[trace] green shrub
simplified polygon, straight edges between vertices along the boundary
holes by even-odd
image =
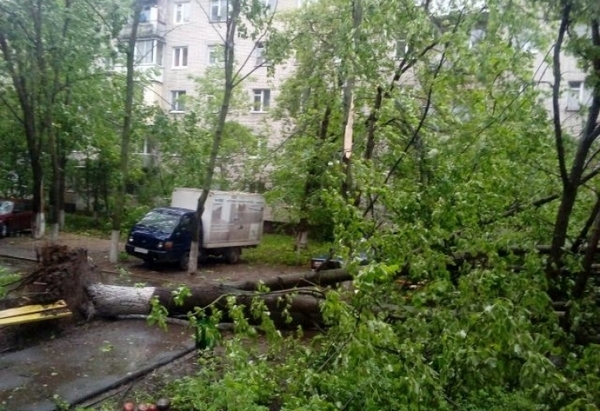
[[[90,236],[105,238],[110,235],[112,228],[112,219],[108,216],[102,215],[95,218],[87,214],[73,213],[67,213],[65,216],[65,230],[69,232]],[[126,234],[130,228],[142,218],[152,208],[148,206],[129,206],[125,208],[122,220],[121,231]]]
[[[65,231],[91,236],[105,237],[110,233],[107,229],[110,220],[104,216],[99,216],[95,218],[89,215],[76,213],[67,213],[65,216]]]

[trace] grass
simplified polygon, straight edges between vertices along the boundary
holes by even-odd
[[[332,244],[328,243],[309,241],[307,248],[298,251],[294,250],[295,242],[295,238],[289,235],[277,234],[265,234],[262,239],[261,244],[255,248],[245,249],[243,253],[243,259],[249,263],[257,263],[273,265],[302,266],[307,266],[312,256],[326,254]]]
[[[6,297],[5,296],[7,291],[6,286],[17,281],[20,277],[21,276],[17,273],[10,273],[4,268],[0,266],[0,298]]]

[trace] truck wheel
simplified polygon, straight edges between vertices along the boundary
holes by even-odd
[[[182,270],[187,270],[189,265],[189,252],[185,252],[182,256],[179,262],[179,268]]]
[[[9,233],[8,226],[4,223],[0,223],[0,238],[2,238],[7,237]]]
[[[241,248],[237,247],[233,247],[231,248],[227,248],[224,252],[223,254],[227,263],[230,264],[236,264],[240,261],[241,253]]]

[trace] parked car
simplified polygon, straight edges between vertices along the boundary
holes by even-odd
[[[338,256],[333,256],[325,254],[317,256],[311,258],[311,270],[324,270],[342,268],[345,264],[344,260]],[[358,261],[359,265],[363,266],[368,264],[368,256],[364,253],[360,253],[355,259]]]
[[[26,231],[30,231],[32,228],[34,215],[31,201],[16,199],[14,200],[0,200],[0,238],[6,237],[12,233]]]

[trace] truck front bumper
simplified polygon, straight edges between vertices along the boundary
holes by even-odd
[[[175,262],[179,260],[171,251],[160,250],[153,250],[135,246],[131,244],[126,244],[125,247],[126,253],[146,261],[161,262]]]

